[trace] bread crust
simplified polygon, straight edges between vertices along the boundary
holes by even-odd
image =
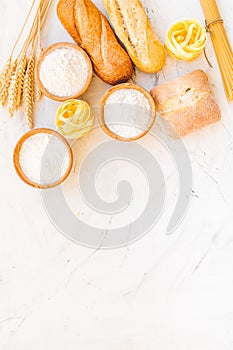
[[[61,0],[58,2],[57,9],[57,15],[64,27],[78,45],[81,45],[81,39],[78,31],[75,25],[74,16],[74,8],[76,0]]]
[[[164,111],[166,102],[170,99],[180,95],[186,91],[190,89],[195,90],[202,91],[210,93],[211,92],[210,87],[207,76],[202,70],[197,70],[183,76],[177,78],[167,83],[161,85],[152,89],[151,93],[155,100],[158,110]]]
[[[154,99],[157,110],[161,117],[165,118],[174,129],[179,136],[184,136],[189,133],[211,124],[218,122],[221,118],[221,113],[219,108],[213,97],[207,75],[204,72],[200,71],[195,71],[185,75],[165,84],[158,86],[151,90],[151,94]]]
[[[139,0],[132,0],[128,1],[122,0],[103,0],[106,9],[109,17],[118,37],[125,46],[132,60],[137,67],[144,72],[153,73],[158,72],[164,66],[166,58],[164,46],[162,45],[153,29],[148,17]]]
[[[103,81],[111,85],[115,85],[120,83],[127,82],[133,74],[133,66],[129,56],[119,43],[107,19],[95,5],[89,0],[60,0],[58,4],[57,13],[63,25],[78,44],[87,52],[91,59],[96,73]]]

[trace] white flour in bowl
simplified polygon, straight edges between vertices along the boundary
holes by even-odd
[[[105,103],[104,110],[104,120],[106,125],[110,131],[119,136],[126,138],[133,138],[138,136],[144,132],[147,128],[150,122],[150,105],[148,100],[143,93],[135,89],[129,89],[123,88],[115,91],[109,96]]]
[[[66,145],[57,137],[51,134],[43,133],[39,133],[34,135],[25,140],[25,141],[22,145],[19,156],[19,162],[22,170],[26,177],[31,181],[37,184],[42,185],[50,185],[55,183],[61,179],[65,174],[68,168],[69,164],[69,159]]]
[[[52,94],[59,97],[69,97],[77,95],[84,87],[87,81],[88,77],[88,67],[85,58],[81,52],[75,49],[69,48],[57,48],[46,55],[41,63],[39,71],[40,78],[41,82],[47,91]]]

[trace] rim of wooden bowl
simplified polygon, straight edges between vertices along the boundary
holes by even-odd
[[[129,142],[130,141],[135,141],[140,139],[143,137],[150,131],[154,124],[156,119],[156,110],[154,101],[152,97],[148,91],[142,87],[138,85],[130,83],[123,83],[125,84],[120,84],[111,88],[105,93],[100,101],[98,112],[98,117],[100,126],[105,133],[112,138],[121,141]],[[146,129],[140,134],[134,137],[128,138],[120,136],[111,131],[108,127],[105,122],[104,115],[104,107],[106,103],[107,100],[111,94],[117,90],[121,90],[122,89],[134,89],[144,94],[144,95],[147,99],[150,105],[150,121]]]
[[[51,129],[43,128],[37,128],[39,129],[35,129],[31,130],[22,136],[17,143],[14,150],[13,161],[14,161],[14,165],[16,172],[21,179],[22,180],[27,184],[32,187],[39,189],[50,189],[58,186],[64,182],[68,177],[71,171],[73,164],[73,153],[71,148],[69,144],[65,138],[62,135],[55,131]],[[54,136],[61,140],[66,147],[68,152],[69,160],[69,164],[67,169],[64,175],[57,181],[51,184],[41,185],[34,182],[29,179],[24,173],[21,167],[19,159],[20,153],[22,146],[27,139],[34,135],[35,135],[40,133],[49,134]]]
[[[84,94],[90,85],[92,79],[93,73],[93,69],[91,61],[89,57],[85,51],[80,47],[77,45],[70,43],[64,42],[60,42],[50,46],[44,50],[43,50],[38,59],[36,65],[35,74],[36,82],[39,88],[40,88],[44,95],[55,101],[62,102],[66,101],[68,99],[75,99],[79,97]],[[40,67],[42,62],[47,55],[53,51],[57,49],[61,49],[62,48],[69,48],[74,49],[82,53],[83,56],[87,64],[88,74],[87,80],[82,90],[75,95],[69,96],[58,96],[53,94],[48,91],[42,83],[40,77]]]

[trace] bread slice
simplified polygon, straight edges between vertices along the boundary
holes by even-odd
[[[132,0],[128,1],[122,0],[103,0],[106,9],[111,23],[113,26],[118,37],[125,46],[132,60],[137,67],[144,72],[153,73],[158,72],[163,66],[166,60],[164,47],[158,38],[152,27],[147,15],[139,0]]]
[[[159,86],[152,89],[151,93],[156,105],[157,110],[161,117],[165,118],[179,136],[184,136],[189,133],[213,123],[218,122],[221,118],[221,112],[213,97],[207,75],[202,71],[198,70],[185,75],[165,84]]]
[[[57,9],[57,14],[63,25],[74,39],[88,54],[92,61],[96,73],[102,80],[111,85],[115,85],[120,83],[127,82],[132,75],[133,71],[133,66],[129,56],[119,43],[107,19],[95,5],[89,0],[60,0]]]

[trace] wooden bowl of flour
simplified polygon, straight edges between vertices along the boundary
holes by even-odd
[[[99,123],[103,131],[109,136],[116,140],[129,142],[130,141],[135,141],[143,137],[150,131],[154,124],[156,119],[156,110],[154,101],[152,97],[149,92],[140,86],[130,83],[123,83],[125,84],[120,84],[111,88],[105,93],[100,102],[98,111],[98,115]],[[148,116],[148,122],[141,130],[138,134],[132,135],[121,135],[110,128],[106,120],[105,115],[105,111],[106,105],[113,94],[120,90],[130,93],[130,90],[136,91],[135,97],[140,97],[140,100],[143,96],[146,102],[147,100]],[[141,116],[143,120],[143,107],[141,110]],[[120,100],[119,102],[114,102],[116,103],[123,104]],[[112,110],[114,112],[115,105]],[[128,99],[126,97],[125,101]]]
[[[40,128],[31,130],[22,136],[16,144],[13,157],[14,165],[16,172],[23,182],[27,184],[32,187],[43,190],[46,189],[50,189],[58,186],[64,182],[68,177],[72,169],[73,163],[73,155],[72,150],[69,144],[63,136],[57,132],[51,129],[43,128]],[[44,183],[40,183],[40,182],[30,178],[30,176],[26,173],[24,168],[21,163],[21,151],[25,143],[29,141],[32,138],[39,135],[47,135],[56,138],[64,147],[64,151],[66,150],[67,163],[65,167],[64,171],[62,171],[60,176],[53,182]],[[34,157],[38,157],[38,153],[36,151]],[[40,146],[37,139],[37,146],[40,147]],[[33,163],[29,165],[33,168]]]
[[[91,61],[89,57],[83,49],[76,45],[70,43],[62,42],[54,44],[43,50],[37,62],[35,72],[37,85],[42,90],[43,94],[53,100],[62,102],[70,99],[74,99],[79,97],[86,92],[91,82],[93,74],[93,70]]]

